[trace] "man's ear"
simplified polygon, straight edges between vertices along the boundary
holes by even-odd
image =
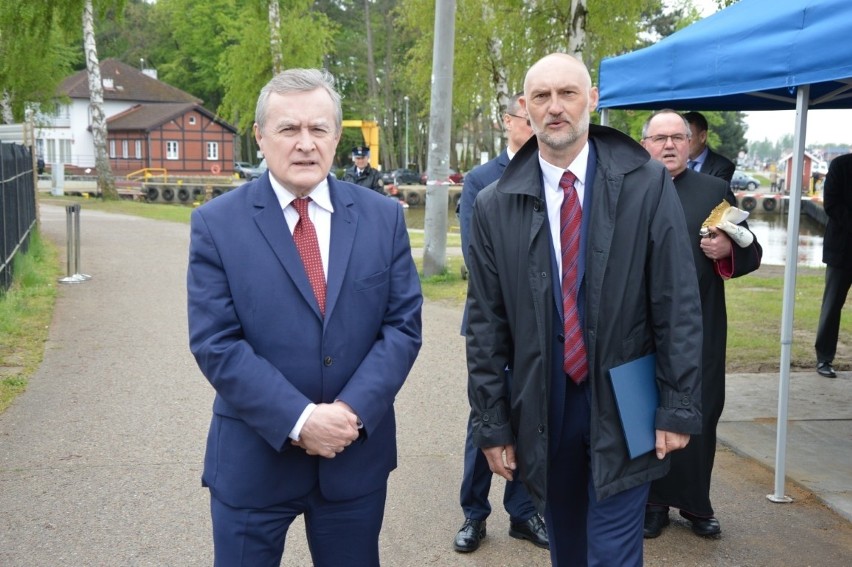
[[[599,93],[597,87],[592,87],[589,92],[589,112],[594,112],[597,108],[599,100]]]

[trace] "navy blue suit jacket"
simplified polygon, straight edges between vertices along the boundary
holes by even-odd
[[[504,149],[498,156],[475,168],[465,176],[459,207],[459,218],[463,257],[466,265],[470,265],[468,259],[468,248],[470,241],[470,230],[474,204],[477,195],[486,187],[499,179],[510,161],[507,151]],[[461,328],[461,334],[466,335],[467,313],[466,304],[463,313]]]
[[[302,263],[267,174],[209,202],[192,213],[188,277],[189,344],[201,370],[216,391],[202,480],[220,500],[233,507],[258,508],[298,498],[316,487],[331,501],[363,496],[384,486],[397,460],[393,402],[413,364],[421,344],[421,292],[400,204],[368,189],[328,177],[332,207],[326,315],[322,318]],[[350,405],[364,424],[361,438],[333,459],[311,456],[289,442],[288,435],[308,403],[330,403],[338,399]]]
[[[474,203],[479,192],[487,186],[499,179],[510,161],[507,151],[504,149],[497,157],[475,168],[465,176],[459,207],[459,217],[463,257],[468,264],[468,247],[470,240],[470,229]]]

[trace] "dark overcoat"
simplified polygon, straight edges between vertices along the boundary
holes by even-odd
[[[831,163],[824,185],[824,208],[828,218],[823,241],[823,262],[828,265],[844,269],[852,269],[852,153],[835,158]]]
[[[718,153],[708,148],[708,152],[702,165],[700,172],[709,175],[721,178],[725,180],[730,184],[735,170],[735,165],[732,161]]]
[[[724,407],[725,393],[725,371],[727,336],[727,315],[724,284],[725,279],[745,275],[759,268],[762,256],[762,249],[756,237],[750,246],[744,248],[732,243],[732,258],[717,262],[709,259],[700,248],[699,230],[711,211],[724,200],[736,207],[736,199],[729,187],[722,179],[687,169],[675,178],[674,183],[683,208],[699,282],[702,308],[703,345],[702,366],[702,435],[692,437],[687,448],[672,454],[670,473],[652,484],[648,502],[654,504],[672,506],[702,517],[713,516],[714,512],[710,500],[710,487],[716,449],[716,428]],[[747,222],[743,221],[742,226],[748,228]]]
[[[597,497],[601,499],[665,475],[669,460],[658,460],[652,452],[630,461],[608,377],[608,369],[652,352],[657,352],[657,378],[661,396],[656,418],[657,429],[693,434],[701,431],[700,385],[701,315],[696,276],[682,210],[668,172],[631,138],[611,128],[590,125],[590,140],[596,155],[593,180],[588,178],[583,217],[585,274],[581,289],[589,367],[591,418],[590,464]],[[550,445],[557,446],[550,433],[562,419],[559,388],[566,378],[561,371],[561,302],[546,207],[535,136],[515,155],[498,183],[483,190],[476,199],[471,232],[467,346],[470,402],[472,406],[475,442],[480,448],[516,444],[520,475],[539,510],[544,510]],[[505,380],[504,367],[512,368],[511,386]]]

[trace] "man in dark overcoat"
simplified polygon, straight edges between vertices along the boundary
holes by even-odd
[[[651,481],[667,473],[670,453],[685,446],[701,427],[700,380],[701,326],[698,287],[684,219],[670,176],[639,144],[614,129],[588,124],[599,96],[583,63],[567,54],[550,54],[532,66],[525,77],[523,103],[535,135],[513,158],[498,183],[482,191],[476,199],[471,230],[467,344],[468,370],[475,443],[483,450],[493,471],[508,479],[518,475],[546,520],[553,565],[642,565],[644,507]],[[656,449],[630,460],[608,373],[609,369],[656,352],[656,379],[660,394],[654,425]],[[560,225],[562,201],[576,202],[561,185],[567,168],[576,178],[574,189],[582,207],[579,252],[568,264],[577,263],[573,287],[568,296],[579,309],[580,339],[566,339],[564,305]],[[586,373],[573,375],[564,370],[565,345],[585,351]],[[504,368],[512,370],[511,383],[506,382]]]

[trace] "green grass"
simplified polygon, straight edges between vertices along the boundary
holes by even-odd
[[[58,197],[42,195],[38,198],[41,203],[62,206],[73,203],[80,203],[82,208],[90,210],[133,215],[151,219],[185,223],[188,224],[193,207],[186,205],[149,203],[124,199],[112,201],[107,201],[95,197],[89,198],[68,196]]]
[[[0,296],[0,413],[4,410],[18,394],[25,389],[29,378],[41,363],[56,296],[56,281],[60,274],[60,267],[55,247],[45,242],[36,231],[31,237],[27,254],[17,254],[14,260],[13,283],[9,290]]]
[[[443,274],[423,278],[423,255],[415,255],[415,264],[421,276],[421,284],[424,297],[429,300],[446,302],[458,305],[460,309],[465,300],[467,291],[467,281],[461,278],[461,268],[464,262],[460,256],[447,256],[447,265]]]
[[[409,236],[412,248],[423,248],[425,243],[425,234],[423,230],[409,230]],[[461,236],[457,233],[448,233],[446,247],[454,247],[458,248],[461,247]]]
[[[771,270],[772,275],[761,275],[771,271],[763,269],[754,274],[726,282],[726,297],[728,316],[728,341],[727,364],[729,372],[777,372],[780,366],[781,342],[781,324],[784,281],[779,269]],[[791,368],[796,369],[813,369],[815,365],[814,343],[819,316],[824,285],[824,274],[822,270],[800,270],[796,279],[795,303],[793,313],[793,333],[791,347]],[[848,361],[852,360],[852,306],[847,302],[842,318],[836,366],[843,369],[852,368]]]

